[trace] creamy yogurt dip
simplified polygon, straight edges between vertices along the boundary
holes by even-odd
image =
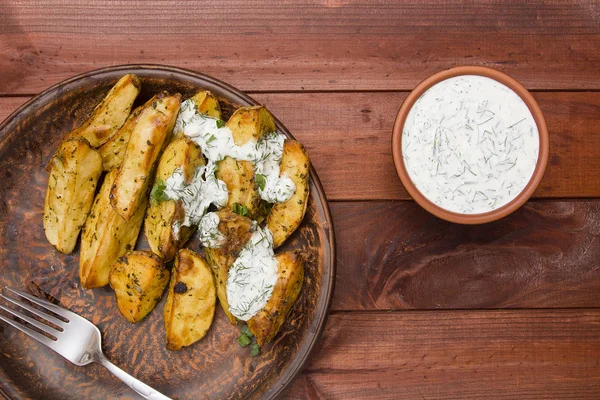
[[[268,228],[263,229],[255,223],[255,230],[249,241],[240,253],[238,257],[229,270],[226,289],[230,312],[237,318],[244,321],[248,320],[260,311],[270,299],[278,277],[278,262],[274,256],[272,235]]]
[[[428,200],[449,211],[465,214],[477,214],[492,211],[510,202],[523,190],[532,177],[538,159],[539,147],[539,136],[537,126],[529,109],[522,99],[512,90],[498,81],[486,77],[471,75],[464,75],[447,79],[432,86],[416,101],[407,116],[402,132],[402,151],[404,163],[409,176],[416,187]]]
[[[220,248],[225,236],[218,230],[219,216],[215,212],[206,213],[211,203],[219,208],[226,206],[228,201],[227,185],[216,177],[217,163],[227,157],[251,162],[255,169],[255,178],[261,198],[269,203],[284,202],[290,199],[296,191],[296,186],[289,176],[280,174],[280,166],[283,154],[285,136],[275,131],[258,141],[250,141],[240,146],[235,144],[231,130],[220,120],[203,115],[197,111],[193,102],[190,100],[183,102],[174,128],[174,132],[181,132],[199,145],[207,162],[205,166],[198,167],[189,185],[185,183],[182,170],[178,169],[165,181],[163,193],[170,199],[182,201],[185,217],[181,225],[190,226],[198,225],[201,244],[207,248]],[[278,263],[274,255],[272,232],[267,228],[261,228],[254,220],[252,236],[228,271],[226,290],[230,312],[237,318],[244,321],[248,320],[264,307],[272,295],[278,276]],[[173,230],[176,235],[181,226],[173,224]]]
[[[274,255],[272,232],[267,228],[262,228],[254,221],[252,228],[253,232],[252,236],[228,271],[226,290],[230,313],[238,319],[247,321],[265,306],[271,296],[278,277],[278,262]],[[219,215],[211,211],[203,217],[199,225],[200,239],[203,246],[211,248],[219,247],[223,239],[222,233],[218,230],[219,220]]]
[[[176,170],[173,175],[166,180],[164,193],[171,199],[176,200],[181,199],[185,213],[185,219],[182,225],[189,226],[197,225],[212,203],[219,208],[225,206],[228,201],[228,193],[226,185],[223,181],[217,179],[215,175],[217,163],[228,156],[238,160],[249,161],[254,165],[256,178],[261,198],[269,203],[284,202],[291,198],[296,188],[290,177],[284,174],[280,176],[280,168],[285,138],[283,134],[276,132],[270,134],[258,141],[251,140],[241,146],[235,144],[231,130],[220,120],[203,115],[197,111],[193,101],[187,100],[182,103],[180,112],[176,121],[174,132],[181,132],[199,145],[207,161],[206,166],[198,167],[190,185],[185,184],[181,170]],[[178,231],[179,226],[173,226],[174,231]]]

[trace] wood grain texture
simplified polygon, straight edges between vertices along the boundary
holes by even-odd
[[[367,313],[338,313],[331,315],[321,341],[320,349],[283,398],[290,399],[328,399],[332,398],[365,399],[597,399],[600,392],[600,310],[513,310],[509,311],[478,311]]]
[[[0,97],[0,122],[7,118],[10,114],[29,99],[29,97]]]
[[[160,63],[189,68],[213,75],[245,90],[406,90],[433,73],[456,65],[473,64],[498,68],[520,80],[529,88],[548,89],[600,89],[600,7],[596,1],[577,1],[539,0],[534,2],[508,1],[450,1],[414,0],[389,4],[373,0],[362,1],[354,0],[286,0],[281,2],[233,0],[201,5],[192,1],[178,2],[178,6],[156,0],[119,2],[54,0],[41,3],[33,0],[4,2],[0,14],[0,69],[3,73],[0,93],[35,93],[74,74],[103,66],[131,63]]]
[[[366,202],[332,203],[331,208],[336,232],[338,261],[336,289],[332,306],[334,310],[415,309],[438,309],[600,307],[600,201],[533,201],[504,219],[493,223],[476,226],[465,226],[449,223],[432,216],[413,202]]]
[[[391,132],[396,113],[407,93],[353,93],[253,93],[253,97],[267,106],[306,147],[323,183],[328,199],[336,200],[410,199],[395,172],[391,152]],[[600,129],[600,93],[543,92],[534,94],[546,117],[550,134],[550,158],[545,176],[533,198],[580,197],[600,197]],[[26,97],[0,98],[0,118],[14,110]]]

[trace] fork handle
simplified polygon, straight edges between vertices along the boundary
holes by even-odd
[[[97,361],[110,371],[114,375],[145,399],[154,400],[171,400],[170,398],[164,395],[147,385],[130,375],[115,365],[102,355],[101,355]]]

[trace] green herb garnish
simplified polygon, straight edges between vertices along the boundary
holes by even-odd
[[[252,357],[256,357],[260,355],[261,353],[261,347],[257,344],[259,343],[254,343],[251,348],[251,355]]]
[[[260,174],[256,174],[255,176],[255,180],[260,190],[264,190],[266,183],[266,178],[264,175]]]
[[[216,122],[217,128],[222,128],[225,124],[226,123],[222,120],[218,119]]]
[[[254,336],[247,325],[243,325],[241,329],[241,333],[244,335],[248,336],[250,338]]]
[[[242,335],[238,337],[237,341],[240,346],[244,348],[251,344],[252,340],[247,335],[243,334]],[[254,346],[253,347],[254,349]]]
[[[246,206],[236,202],[236,203],[233,204],[233,208],[232,211],[237,214],[241,216],[248,216],[248,210]]]
[[[157,180],[154,185],[151,192],[150,197],[150,198],[154,205],[160,202],[169,200],[169,196],[165,193],[164,192],[166,188],[166,187],[165,183],[161,180]]]
[[[216,141],[216,137],[213,135],[211,135],[206,141],[207,145],[208,144],[214,141],[215,139]]]

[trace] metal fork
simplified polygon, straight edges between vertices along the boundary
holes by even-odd
[[[54,340],[40,333],[17,321],[7,318],[0,314],[0,319],[50,348],[77,366],[83,366],[97,361],[132,389],[146,399],[157,400],[170,399],[157,391],[128,374],[110,362],[104,355],[101,348],[101,335],[99,329],[87,319],[54,304],[20,291],[5,287],[6,290],[39,306],[45,310],[43,311],[24,302],[20,299],[0,294],[1,298],[43,319],[46,324],[26,315],[19,311],[0,305],[1,309],[26,322],[56,339]],[[52,316],[49,311],[63,318],[62,319]]]

